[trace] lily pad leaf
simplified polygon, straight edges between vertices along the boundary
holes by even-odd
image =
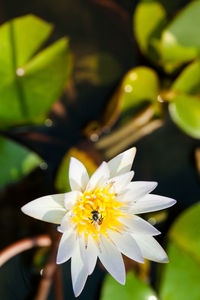
[[[159,89],[159,80],[155,71],[154,70],[147,67],[138,67],[131,70],[125,77],[122,83],[121,88],[121,96],[122,110],[124,111],[128,110],[133,106],[140,102],[146,101],[151,102],[156,102],[157,100],[158,93]]]
[[[0,27],[0,74],[1,78],[0,87],[0,127],[19,125],[35,122],[40,122],[45,116],[54,102],[60,97],[70,73],[71,65],[71,57],[68,46],[68,40],[65,38],[61,39],[39,53],[37,51],[48,38],[52,30],[52,25],[47,23],[40,19],[32,15],[17,18],[6,23]]]
[[[163,6],[157,1],[142,1],[137,5],[134,16],[134,32],[138,43],[142,52],[147,55],[154,60],[159,57],[159,46],[161,33],[164,28],[166,24],[166,12]]]
[[[132,299],[136,300],[157,299],[155,295],[155,293],[149,285],[143,281],[136,277],[136,276],[133,272],[129,272],[126,278],[126,282],[125,286],[121,285],[117,282],[109,275],[107,275],[103,286],[102,293],[100,299],[103,300],[108,300],[112,299],[119,300],[123,299],[124,300],[132,300]]]
[[[143,108],[147,105],[151,103],[157,104],[157,99],[159,92],[159,81],[158,77],[156,73],[153,69],[147,67],[141,66],[142,67],[137,67],[129,71],[125,76],[122,82],[108,104],[103,115],[102,122],[108,126],[110,126],[115,123],[119,116],[125,121],[131,118]]]
[[[200,138],[200,98],[193,96],[185,94],[180,94],[176,96],[175,96],[173,100],[169,105],[169,111],[173,121],[186,133],[191,136],[198,139]]]
[[[2,188],[7,185],[18,181],[25,176],[31,172],[31,171],[42,163],[42,160],[38,155],[24,147],[15,142],[3,137],[0,137],[0,163],[1,167],[0,180],[0,188]]]
[[[160,294],[162,300],[187,300],[189,296],[189,298],[193,300],[200,300],[200,281],[199,270],[200,266],[189,254],[178,247],[174,243],[170,243],[168,250],[168,254],[170,262],[165,268],[162,280]]]
[[[183,249],[189,253],[200,262],[200,221],[199,217],[200,213],[200,203],[197,203],[182,213],[180,217],[176,220],[170,231],[170,237],[179,247]]]
[[[160,293],[161,299],[166,300],[185,300],[189,298],[193,300],[197,300],[200,299],[200,279],[199,275],[200,261],[200,221],[199,217],[200,211],[200,203],[197,203],[182,213],[180,217],[176,220],[169,233],[170,239],[169,248],[168,246],[169,264],[165,265],[163,276],[161,282],[161,286]]]
[[[187,62],[197,57],[199,52],[200,46],[199,33],[200,35],[200,17],[199,19],[200,11],[200,0],[196,1],[193,1],[188,4],[174,19],[164,31],[162,36],[161,49],[162,59],[165,64],[168,63],[167,69],[170,71],[170,69],[173,69],[173,66],[177,66],[185,62]]]
[[[178,77],[175,81],[172,86],[172,88],[174,91],[179,92],[190,94],[199,94],[200,92],[200,61],[198,60],[197,60],[186,67]]]

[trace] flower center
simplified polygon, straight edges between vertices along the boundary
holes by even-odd
[[[125,204],[116,200],[116,194],[110,191],[110,185],[103,188],[98,188],[93,191],[89,190],[84,192],[82,196],[78,201],[76,205],[73,209],[73,215],[72,222],[77,225],[77,230],[79,234],[84,234],[86,238],[88,235],[92,235],[94,239],[98,239],[99,233],[101,233],[107,236],[107,230],[124,231],[124,227],[122,223],[117,218],[125,215],[120,209]]]

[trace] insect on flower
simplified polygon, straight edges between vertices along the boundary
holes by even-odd
[[[69,169],[69,179],[71,188],[71,192],[46,196],[34,200],[22,207],[22,211],[28,215],[43,221],[59,224],[58,229],[63,234],[58,248],[57,261],[58,264],[63,263],[71,258],[71,269],[73,288],[75,295],[78,296],[81,292],[89,275],[93,272],[98,258],[110,274],[121,284],[125,284],[125,269],[123,259],[121,253],[130,258],[140,263],[144,263],[144,258],[158,262],[167,262],[168,258],[165,252],[153,237],[161,233],[147,221],[136,215],[144,213],[160,210],[174,205],[176,201],[173,199],[153,194],[149,194],[157,187],[157,182],[131,181],[135,173],[131,169],[136,151],[134,147],[116,156],[108,162],[103,162],[90,178],[84,165],[77,159],[71,157]]]
[[[100,213],[96,210],[94,210],[90,213],[92,214],[92,219],[91,217],[92,222],[90,223],[98,223],[96,224],[101,225],[103,220],[103,218],[101,214],[98,214]]]

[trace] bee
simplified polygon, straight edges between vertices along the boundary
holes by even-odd
[[[103,220],[103,218],[101,214],[96,210],[94,210],[90,213],[92,214],[92,218],[88,218],[93,222],[90,223],[94,224],[92,223],[96,224],[101,225]]]

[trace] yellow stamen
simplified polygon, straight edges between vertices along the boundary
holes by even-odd
[[[118,217],[125,216],[120,208],[125,204],[116,200],[116,194],[110,191],[111,185],[109,185],[103,188],[98,188],[93,191],[89,190],[84,192],[82,196],[78,201],[76,205],[73,209],[73,215],[72,222],[76,224],[77,228],[78,234],[84,234],[86,239],[90,234],[94,239],[98,239],[99,233],[103,234],[107,237],[107,230],[112,230],[120,232],[125,230],[124,226],[118,219]]]

